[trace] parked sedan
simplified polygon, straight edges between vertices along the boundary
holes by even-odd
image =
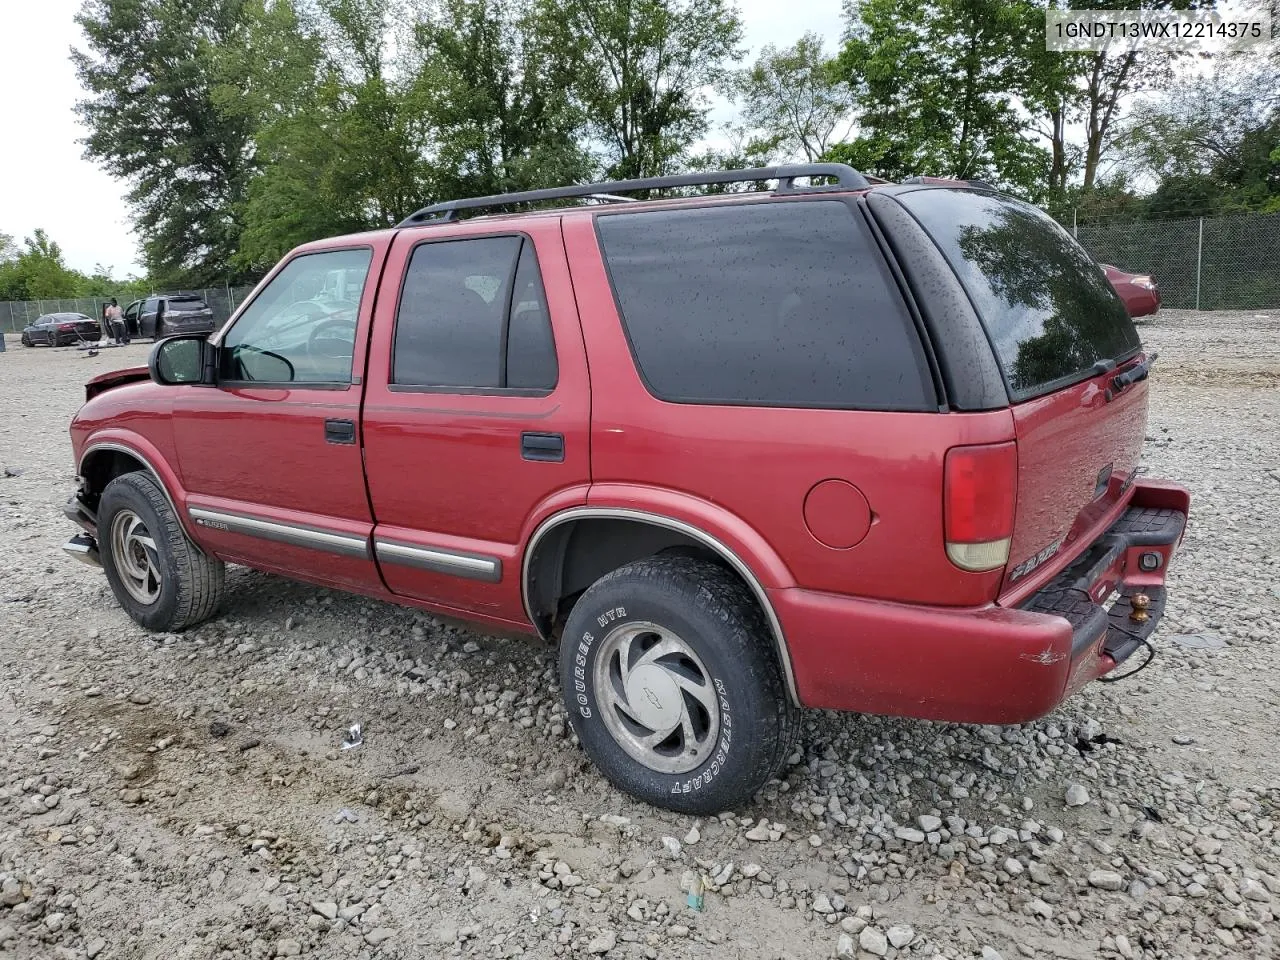
[[[79,342],[97,342],[101,337],[101,328],[97,321],[83,314],[66,312],[43,315],[22,331],[21,341],[24,346],[34,346],[38,344],[44,344],[52,346],[63,346]]]
[[[1101,264],[1109,280],[1124,303],[1129,314],[1133,318],[1155,314],[1161,306],[1161,300],[1159,290],[1154,278],[1149,275],[1128,273],[1110,264]]]

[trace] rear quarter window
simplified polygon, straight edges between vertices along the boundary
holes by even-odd
[[[1039,209],[1011,198],[968,190],[929,189],[900,194],[897,199],[915,216],[943,253],[971,299],[992,344],[1012,400],[1027,400],[1086,378],[1099,360],[1122,360],[1141,348],[1137,331],[1104,272],[1060,225]]]
[[[662,400],[686,403],[894,410],[937,410],[936,401],[921,344],[901,296],[866,224],[855,211],[841,201],[791,201],[598,216],[597,229],[632,352],[648,390]]]

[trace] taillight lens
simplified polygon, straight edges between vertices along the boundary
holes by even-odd
[[[947,555],[953,563],[965,570],[977,572],[999,568],[1007,564],[1014,522],[1017,484],[1017,459],[1015,443],[1005,443],[957,447],[947,451],[944,472],[944,524]]]
[[[74,324],[70,323],[62,323],[58,325],[58,331],[74,331],[76,328]]]

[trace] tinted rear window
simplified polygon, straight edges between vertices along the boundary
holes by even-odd
[[[1028,399],[1084,378],[1097,361],[1124,358],[1141,345],[1135,327],[1102,270],[1064,229],[1038,208],[1008,198],[965,190],[932,189],[901,194],[898,199],[916,216],[941,249],[973,301],[993,346],[1014,400]]]
[[[837,200],[736,205],[598,216],[597,225],[627,334],[645,383],[654,395],[667,401],[801,407],[920,410],[937,408],[919,340],[898,290],[866,226],[850,207]]]

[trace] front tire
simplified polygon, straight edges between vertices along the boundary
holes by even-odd
[[[568,619],[560,652],[561,679],[570,722],[589,757],[616,787],[653,805],[688,814],[713,814],[745,803],[781,770],[799,732],[799,710],[789,700],[764,616],[741,581],[721,566],[690,557],[660,556],[631,563],[601,578],[579,598]]]
[[[220,605],[224,587],[224,564],[200,550],[186,535],[158,483],[145,473],[135,472],[122,475],[109,483],[103,493],[98,512],[99,550],[104,570],[117,601],[136,622],[147,629],[160,632],[181,630],[210,618]]]

